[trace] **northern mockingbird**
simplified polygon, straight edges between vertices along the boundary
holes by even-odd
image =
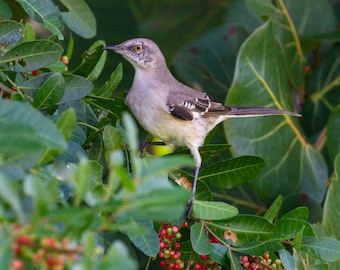
[[[145,130],[162,140],[165,144],[172,143],[179,146],[185,146],[189,148],[196,165],[192,190],[192,198],[190,203],[189,214],[191,213],[192,205],[196,188],[197,180],[202,161],[199,151],[199,147],[203,145],[205,139],[209,132],[219,123],[228,118],[237,117],[247,117],[271,115],[281,115],[286,114],[296,116],[300,116],[297,113],[279,109],[256,107],[233,107],[225,106],[207,95],[207,94],[191,88],[176,80],[170,72],[166,64],[165,58],[156,43],[148,39],[142,38],[136,38],[124,42],[118,45],[107,46],[102,49],[111,50],[121,55],[132,64],[135,70],[134,80],[125,101],[128,106],[137,120]]]

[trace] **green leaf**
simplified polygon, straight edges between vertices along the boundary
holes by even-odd
[[[330,156],[331,160],[335,160],[336,157],[340,151],[340,135],[339,137],[340,131],[340,106],[337,106],[332,112],[329,117],[328,119],[327,128],[327,142],[328,152]]]
[[[232,81],[231,75],[234,71],[234,67],[238,49],[246,37],[245,31],[234,24],[228,24],[214,29],[206,33],[180,50],[175,57],[173,62],[176,72],[181,80],[185,81],[189,84],[197,86],[212,95],[219,100],[223,100],[228,89]]]
[[[8,203],[10,206],[12,211],[16,214],[18,219],[20,223],[22,223],[26,221],[25,213],[22,205],[20,196],[19,195],[19,185],[18,181],[15,181],[0,173],[0,197],[2,201]]]
[[[6,160],[17,160],[17,162],[26,162],[28,157],[33,154],[41,155],[42,152],[49,149],[61,153],[66,147],[66,143],[63,136],[54,124],[47,118],[27,104],[19,102],[0,100],[0,137],[2,142],[6,141],[6,144],[0,144],[0,151],[5,159]]]
[[[195,200],[193,206],[193,216],[194,216],[199,219],[208,220],[218,220],[225,219],[233,217],[238,214],[238,210],[237,208],[233,206],[223,202],[203,201]]]
[[[328,230],[331,234],[335,236],[336,239],[340,240],[339,220],[340,206],[340,152],[336,157],[334,162],[334,166],[335,172],[331,184],[328,189],[326,198],[324,204],[323,218],[322,223]]]
[[[38,220],[42,216],[47,213],[50,208],[56,200],[57,196],[57,181],[45,181],[36,175],[26,175],[24,182],[24,190],[27,195],[30,196],[33,202],[34,210],[34,217]]]
[[[22,40],[23,36],[23,25],[15,21],[10,20],[6,21],[7,20],[3,21],[0,21],[0,44],[2,44],[0,52],[0,57],[4,53],[2,50],[8,51],[11,48],[17,43]]]
[[[306,207],[301,207],[303,206],[299,207],[298,207],[283,215],[282,218],[282,219],[289,218],[294,219],[298,219],[307,221],[308,217],[308,208]]]
[[[132,269],[130,270],[138,269],[137,264],[131,257],[127,248],[124,244],[124,243],[118,240],[115,240],[108,250],[106,254],[102,260],[98,268],[99,269]]]
[[[133,227],[126,231],[125,232],[134,245],[147,256],[156,256],[159,250],[159,238],[157,233],[154,229],[152,220],[140,219],[135,219],[131,218],[130,220],[133,225]],[[142,229],[147,230],[140,233],[135,233],[136,230],[144,230]]]
[[[275,229],[273,237],[279,239],[286,240],[297,237],[299,233],[303,232],[304,237],[305,236],[315,236],[312,226],[307,221],[288,218],[278,220],[275,224],[276,228]]]
[[[217,228],[222,231],[224,238],[233,240],[235,246],[239,247],[245,244],[248,244],[255,241],[265,241],[271,238],[274,232],[275,226],[266,219],[261,217],[249,215],[242,215],[244,214],[236,216],[226,223],[227,222],[218,222],[210,224],[213,228]],[[226,237],[226,233],[229,235],[230,232],[234,237],[230,238]]]
[[[186,202],[190,198],[191,194],[190,192],[182,188],[178,187],[173,187],[169,186],[164,188],[155,188],[149,191],[145,190],[145,192],[139,194],[139,185],[137,188],[137,193],[130,196],[133,196],[129,199],[128,208],[124,213],[125,217],[145,218],[149,218],[155,220],[161,221],[168,220],[174,220],[180,216],[184,215]],[[156,179],[155,180],[163,181],[163,179]]]
[[[340,259],[340,242],[332,238],[322,237],[312,237],[304,239],[304,240],[302,244],[302,249],[306,250],[306,252],[310,253],[317,257],[318,258],[327,262],[332,262],[336,261]]]
[[[72,74],[64,74],[65,86],[65,91],[63,96],[60,101],[59,99],[58,105],[61,104],[75,100],[81,99],[90,93],[94,87],[92,83],[84,77]]]
[[[15,0],[20,3],[23,9],[38,22],[42,23],[43,27],[49,30],[54,34],[57,35],[60,40],[63,40],[64,38],[61,32],[63,29],[63,24],[61,18],[60,13],[58,9],[51,0]]]
[[[274,219],[278,216],[283,200],[283,196],[279,195],[266,212],[264,216],[269,222],[273,222]]]
[[[261,172],[265,165],[264,161],[261,157],[251,156],[242,156],[227,160],[215,163],[206,168],[202,169],[200,172],[199,179],[209,185],[212,185],[221,188],[225,188],[229,189],[239,185],[250,180],[255,177]]]
[[[209,254],[209,258],[210,258],[221,265],[226,266],[228,261],[226,256],[227,252],[227,247],[218,243],[212,243],[213,249],[211,253]]]
[[[142,172],[141,176],[143,179],[147,179],[152,176],[166,172],[169,170],[179,168],[177,167],[194,166],[194,162],[193,162],[192,158],[186,156],[172,155],[170,156],[165,156],[157,158],[152,158],[143,169]]]
[[[123,148],[123,142],[122,137],[120,131],[116,128],[110,125],[106,125],[104,128],[103,135],[103,140],[105,147],[105,152],[107,152],[107,153],[119,150]]]
[[[18,72],[23,72],[32,71],[44,67],[53,63],[58,60],[62,53],[63,49],[60,45],[48,40],[35,40],[33,41],[29,41],[23,42],[12,48],[10,50],[0,57],[0,65],[1,65],[8,70]]]
[[[196,253],[205,255],[209,255],[213,249],[212,245],[209,242],[209,240],[202,223],[196,222],[195,224],[190,227],[190,238],[193,249]]]
[[[104,42],[99,40],[94,43],[82,56],[82,62],[72,73],[83,77],[87,77],[90,81],[94,81],[100,74],[104,66],[106,58],[106,55],[102,49],[105,43]]]
[[[24,32],[24,40],[27,41],[32,41],[36,39],[35,31],[33,25],[29,23],[25,23]]]
[[[314,136],[323,130],[328,121],[336,121],[339,110],[335,109],[339,106],[338,98],[340,86],[340,64],[333,59],[339,59],[340,55],[340,45],[335,45],[324,55],[320,64],[316,66],[311,73],[308,82],[306,90],[307,98],[303,107],[302,113],[303,115],[303,121],[302,123],[305,131],[308,136]],[[333,110],[335,119],[328,119]],[[332,145],[335,149],[339,149],[339,145]],[[334,131],[330,130],[332,135],[338,128],[336,126]],[[333,143],[335,139],[331,137]],[[334,154],[334,150],[330,153]]]
[[[293,256],[285,249],[282,249],[278,251],[280,259],[281,260],[283,265],[285,269],[290,270],[295,270],[296,268],[296,264]]]
[[[0,1],[0,18],[4,19],[5,20],[9,20],[12,16],[12,12],[10,8],[6,2],[4,1]],[[0,265],[2,267],[6,267],[1,264]],[[0,37],[2,36],[0,33]]]
[[[73,202],[74,206],[78,207],[83,199],[84,199],[85,195],[89,190],[90,188],[91,178],[91,163],[82,158],[75,171],[73,176],[73,180],[75,185],[75,189],[74,191],[75,193]]]
[[[88,6],[85,1],[81,0],[73,2],[72,1],[60,0],[61,4],[62,3],[68,8],[69,12],[62,12],[61,14],[64,21],[71,30],[84,38],[93,38],[96,34],[96,20],[91,10]]]
[[[229,247],[227,255],[230,261],[231,267],[232,270],[242,270],[244,269],[240,264],[239,258],[233,253],[232,254],[232,249],[230,248]]]
[[[325,191],[328,174],[325,161],[321,154],[312,147],[304,138],[296,118],[286,116],[275,116],[229,119],[224,122],[225,132],[229,142],[233,145],[232,150],[234,155],[260,155],[266,162],[266,166],[261,175],[252,182],[252,187],[257,190],[266,201],[272,201],[280,194],[285,195],[301,189],[317,202],[321,202]],[[269,21],[256,30],[244,43],[239,53],[233,84],[229,91],[227,103],[232,106],[261,106],[292,110],[290,90],[285,70],[281,68],[283,64],[281,55],[277,49],[278,45],[275,40],[271,22]]]
[[[121,81],[122,80],[123,72],[123,68],[121,62],[117,67],[112,73],[110,77],[101,88],[95,88],[92,92],[93,95],[95,96],[111,98],[114,90],[115,90]]]
[[[59,117],[56,123],[57,128],[61,131],[64,136],[64,138],[67,142],[68,141],[70,140],[76,125],[76,116],[75,111],[71,108],[64,111],[63,112]]]
[[[13,246],[13,239],[12,239],[8,237],[4,238],[5,237],[1,237],[0,246],[0,268],[3,269],[9,269],[10,267],[10,262],[13,252],[11,247]],[[1,3],[0,5],[0,10],[1,8]]]
[[[53,74],[46,80],[42,86],[38,91],[34,97],[33,106],[39,109],[47,108],[55,105],[62,97],[64,93],[65,88],[65,84],[63,76],[58,72]]]
[[[234,248],[234,250],[243,254],[247,254],[255,256],[260,256],[269,251],[271,252],[275,252],[280,250],[283,249],[283,246],[280,240],[281,239],[270,239],[270,240],[262,242],[258,242],[252,243],[251,244],[236,248]]]

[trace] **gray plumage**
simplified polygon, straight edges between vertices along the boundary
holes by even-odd
[[[200,166],[202,161],[199,151],[199,147],[203,145],[206,136],[216,125],[227,118],[236,117],[247,117],[271,115],[281,115],[286,114],[295,116],[299,116],[299,114],[292,112],[270,108],[254,107],[233,107],[225,106],[211,98],[207,94],[191,88],[176,80],[170,72],[166,64],[165,58],[156,43],[148,39],[142,38],[135,38],[137,39],[128,40],[118,45],[104,47],[105,50],[112,50],[121,55],[135,67],[135,74],[133,82],[126,99],[126,103],[139,123],[150,133],[167,143],[173,143],[179,146],[185,146],[189,148],[195,161],[196,167],[192,191],[194,196]]]

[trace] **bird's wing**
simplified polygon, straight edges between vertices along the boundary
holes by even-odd
[[[226,113],[231,110],[220,103],[215,101],[206,94],[192,89],[189,90],[193,90],[185,93],[187,94],[179,93],[171,93],[176,96],[170,96],[167,104],[169,113],[178,118],[184,120],[191,121],[191,120],[209,116],[209,115],[216,114]]]

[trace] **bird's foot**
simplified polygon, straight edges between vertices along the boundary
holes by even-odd
[[[145,151],[146,151],[148,147],[153,146],[162,146],[167,145],[163,142],[144,142],[139,145],[140,157],[143,158],[145,157]]]
[[[187,206],[186,217],[187,221],[190,221],[192,212],[193,210],[194,199],[193,197],[188,201]]]

